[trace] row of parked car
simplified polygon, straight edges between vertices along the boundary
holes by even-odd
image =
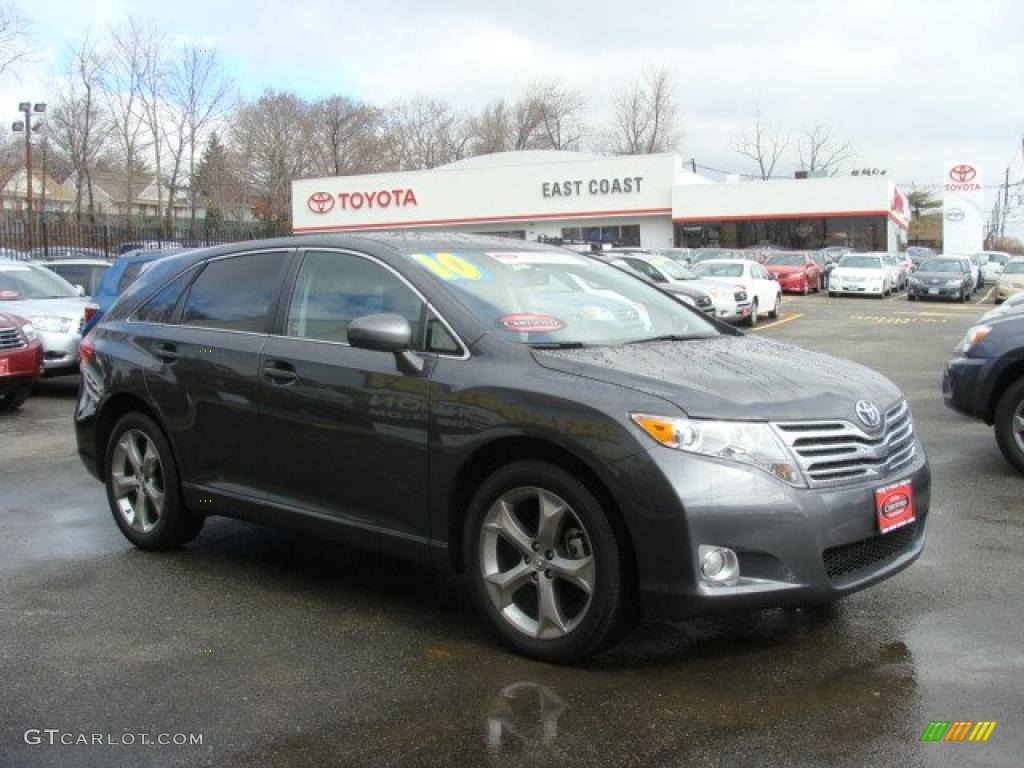
[[[0,411],[16,409],[27,399],[38,377],[77,373],[79,342],[99,320],[114,299],[150,264],[173,250],[129,251],[113,261],[94,257],[73,257],[45,260],[23,260],[0,257]]]

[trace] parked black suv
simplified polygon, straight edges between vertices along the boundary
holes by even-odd
[[[970,328],[958,350],[960,356],[948,362],[943,381],[944,400],[949,407],[994,426],[997,442],[1004,456],[1017,470],[1024,474],[1024,315],[1009,314]]]
[[[739,333],[613,266],[558,248],[468,235],[307,236],[227,246],[163,258],[131,285],[82,344],[82,382],[75,416],[79,450],[88,469],[104,482],[115,521],[127,538],[145,550],[179,546],[197,536],[206,515],[225,515],[302,530],[466,573],[479,611],[499,636],[522,653],[553,660],[577,659],[613,641],[637,614],[682,616],[710,611],[825,602],[882,580],[910,564],[922,551],[931,484],[927,462],[902,393],[887,379],[858,365]]]

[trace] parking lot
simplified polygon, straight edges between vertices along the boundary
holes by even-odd
[[[901,294],[883,300],[787,295],[779,320],[762,322],[753,332],[862,362],[893,378],[910,399],[920,438],[930,454],[934,486],[926,552],[911,569],[826,611],[767,611],[747,616],[640,625],[625,642],[579,667],[546,666],[511,655],[493,641],[475,615],[462,581],[414,565],[235,521],[216,519],[183,551],[158,555],[133,550],[112,523],[102,487],[88,476],[76,456],[71,423],[77,382],[66,378],[44,381],[23,409],[0,422],[0,765],[217,766],[536,765],[1017,765],[1024,746],[1020,709],[1024,664],[1018,629],[1024,619],[1018,585],[1024,575],[1022,481],[1002,459],[989,428],[945,409],[940,394],[941,367],[972,322],[992,304],[985,288],[971,304],[911,303]],[[73,734],[201,734],[201,745],[26,745],[28,729],[54,729]],[[921,743],[921,733],[931,720],[998,721],[988,743]]]

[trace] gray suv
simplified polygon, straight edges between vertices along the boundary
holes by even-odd
[[[232,245],[168,256],[134,282],[81,344],[82,378],[75,419],[79,452],[88,470],[105,484],[113,519],[132,544],[151,551],[180,546],[197,537],[207,515],[222,515],[290,528],[465,573],[480,614],[497,636],[521,653],[555,662],[577,660],[612,643],[640,615],[667,617],[827,602],[878,582],[907,567],[922,552],[930,493],[929,467],[903,394],[887,378],[851,362],[746,335],[674,299],[632,275],[583,255],[537,244],[457,235],[376,234],[307,236]]]

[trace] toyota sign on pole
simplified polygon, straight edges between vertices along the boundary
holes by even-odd
[[[982,250],[984,246],[984,229],[983,210],[984,200],[981,170],[975,163],[961,161],[946,161],[943,179],[944,196],[943,205],[943,253],[948,254],[971,254]]]

